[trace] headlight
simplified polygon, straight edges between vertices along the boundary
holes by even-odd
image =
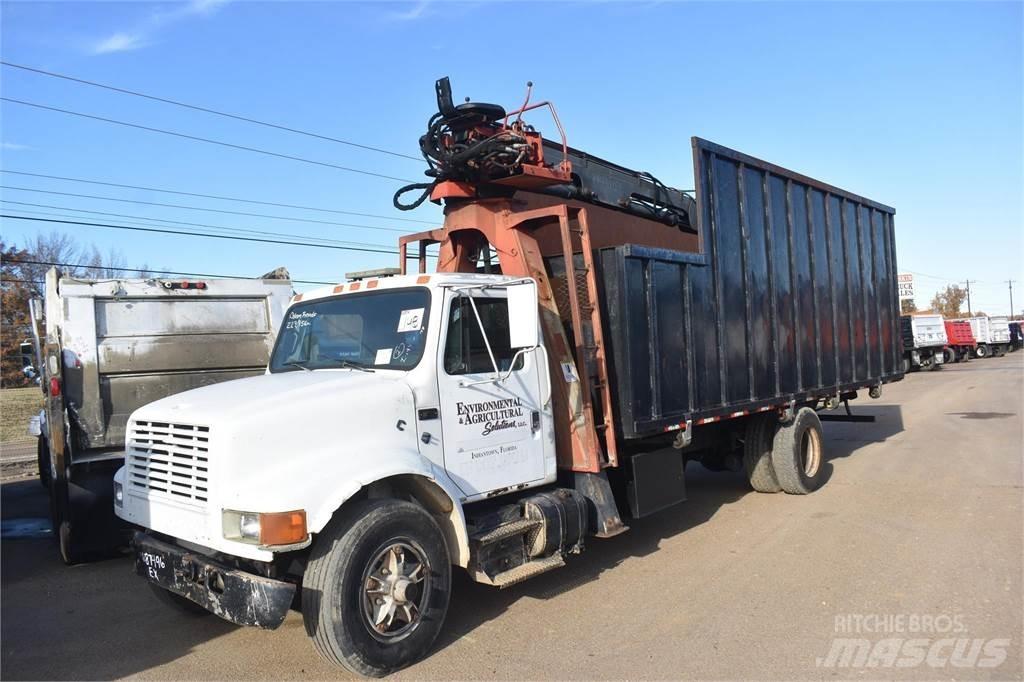
[[[114,494],[114,503],[116,507],[123,507],[124,496],[123,493],[123,485],[119,482],[115,481],[113,484]]]
[[[304,510],[273,513],[244,512],[232,510],[223,510],[222,521],[224,539],[264,546],[292,545],[305,541],[308,536],[306,528],[306,515]]]

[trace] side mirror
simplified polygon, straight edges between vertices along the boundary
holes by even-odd
[[[525,281],[507,287],[507,298],[509,318],[510,347],[531,349],[539,345],[539,314],[535,281]]]

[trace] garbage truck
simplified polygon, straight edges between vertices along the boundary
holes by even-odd
[[[593,542],[610,541],[647,517],[686,500],[686,462],[744,472],[753,491],[810,495],[826,481],[822,420],[869,418],[836,409],[865,393],[877,399],[886,383],[903,378],[892,208],[705,140],[692,139],[696,196],[569,146],[551,103],[528,103],[512,111],[489,103],[454,103],[447,78],[436,83],[437,110],[419,144],[428,164],[427,180],[399,190],[394,204],[405,209],[428,200],[444,204],[443,226],[399,238],[399,267],[392,273],[353,274],[344,282],[294,296],[264,375],[192,390],[142,407],[129,418],[125,466],[115,475],[117,515],[135,526],[135,568],[160,598],[187,610],[204,609],[236,624],[273,629],[296,607],[315,648],[325,659],[364,676],[382,676],[424,658],[444,625],[455,569],[486,585],[503,589],[566,564]],[[561,132],[548,140],[522,117],[544,106]]]
[[[62,559],[69,564],[104,554],[127,544],[131,530],[113,514],[113,474],[123,463],[129,414],[142,405],[191,388],[263,373],[292,290],[289,280],[128,278],[90,279],[66,276],[55,266],[46,274],[44,298],[31,301],[30,316],[37,373],[46,400],[40,414],[30,420],[30,433],[36,434],[39,478],[49,495],[52,520]]]

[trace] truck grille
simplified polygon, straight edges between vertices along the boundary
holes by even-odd
[[[129,487],[189,504],[204,506],[208,498],[209,470],[208,456],[209,438],[209,427],[196,425],[149,421],[135,421],[130,424],[127,442],[127,483]]]

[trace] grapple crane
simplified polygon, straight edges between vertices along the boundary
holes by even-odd
[[[508,112],[500,105],[468,102],[454,106],[447,77],[436,82],[438,108],[419,142],[431,180],[402,188],[395,194],[395,206],[408,211],[427,199],[444,204],[445,220],[442,228],[400,238],[402,272],[409,257],[419,258],[419,272],[426,272],[427,246],[439,245],[438,272],[489,272],[534,278],[538,284],[543,333],[548,351],[560,468],[574,472],[578,486],[612,502],[603,468],[619,464],[614,415],[594,253],[597,248],[625,243],[638,243],[666,248],[696,250],[695,201],[682,191],[669,188],[649,174],[624,168],[569,147],[555,108],[550,102],[530,103],[531,83],[523,106]],[[560,142],[549,141],[523,119],[523,113],[547,107],[559,132]],[[617,515],[608,515],[600,534],[613,535],[623,528]],[[404,193],[421,190],[419,198],[408,205],[400,201]],[[418,244],[417,252],[409,254],[409,244]]]

